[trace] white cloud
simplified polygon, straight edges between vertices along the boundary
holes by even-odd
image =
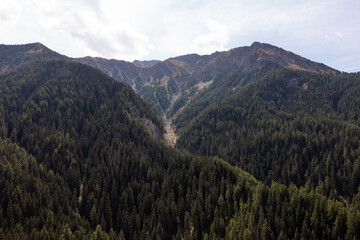
[[[77,42],[77,45],[82,47],[86,55],[90,55],[128,60],[133,60],[137,58],[142,58],[147,55],[152,47],[149,38],[145,35],[140,33],[124,21],[114,17],[106,12],[102,12],[100,8],[93,8],[98,4],[102,4],[96,2],[91,5],[87,5],[80,1],[58,0],[33,0],[37,12],[36,17],[38,22],[43,28],[56,34],[66,36],[67,39],[72,39]]]
[[[335,32],[335,35],[340,38],[343,38],[345,36],[343,34],[339,32]]]
[[[207,27],[209,31],[210,32],[200,35],[196,36],[191,47],[192,50],[198,53],[203,54],[208,54],[212,53],[216,51],[220,51],[225,50],[225,46],[228,42],[229,39],[228,34],[228,29],[226,25],[221,24],[217,21],[209,19],[207,19]]]
[[[118,24],[115,29],[111,26],[102,28],[84,28],[87,30],[78,29],[74,29],[71,31],[71,35],[81,41],[85,43],[88,48],[97,56],[105,56],[108,58],[115,58],[119,59],[132,60],[137,58],[141,58],[149,53],[152,46],[149,40],[146,36],[139,33],[127,26]]]
[[[21,13],[22,9],[21,5],[15,0],[2,0],[0,4],[0,23],[3,24],[9,24],[13,25],[17,23],[18,22],[18,18]]]

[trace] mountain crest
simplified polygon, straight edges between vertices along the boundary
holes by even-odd
[[[33,61],[39,60],[58,59],[66,59],[67,57],[61,55],[51,50],[42,44],[38,42],[33,43],[18,45],[0,45],[0,73],[12,70],[18,67],[19,65]]]
[[[278,47],[271,45],[266,43],[254,42],[250,47],[254,55],[257,56],[257,61],[266,61],[275,63],[286,68],[297,70],[312,72],[321,73],[332,74],[336,74],[337,71],[323,64],[312,61]]]

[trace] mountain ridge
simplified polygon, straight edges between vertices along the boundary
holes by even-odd
[[[14,50],[17,50],[15,54],[26,55],[26,54],[31,55],[39,55],[48,54],[51,56],[62,57],[80,61],[87,59],[99,60],[114,63],[114,62],[129,63],[139,68],[149,69],[160,63],[173,63],[174,60],[187,63],[189,67],[196,66],[193,68],[204,66],[208,59],[215,59],[220,56],[241,55],[241,53],[246,52],[250,49],[253,53],[260,50],[262,52],[257,60],[261,60],[264,54],[272,55],[276,55],[277,58],[286,55],[290,56],[285,59],[286,61],[289,57],[303,60],[298,63],[307,62],[313,64],[318,67],[306,69],[308,68],[299,65],[297,69],[326,73],[336,73],[338,71],[323,64],[314,62],[291,52],[267,43],[254,42],[250,46],[238,47],[221,52],[217,51],[211,54],[205,55],[201,55],[194,53],[171,57],[163,61],[157,60],[135,60],[131,62],[119,59],[109,59],[102,57],[89,56],[77,58],[70,58],[51,50],[40,42],[35,42],[33,43],[10,45],[0,44],[0,56],[2,60],[6,59],[6,53],[12,51],[11,55],[14,55]],[[283,61],[283,65],[291,68],[298,64],[296,62],[291,62],[291,64]],[[24,59],[20,64],[26,61],[26,57],[22,56]],[[100,63],[97,63],[98,68]],[[277,59],[271,59],[275,61]],[[114,76],[116,80],[116,76]]]
[[[239,47],[231,49],[227,51],[217,52],[208,55],[190,54],[169,58],[163,61],[144,61],[142,66],[140,61],[135,61],[131,63],[119,60],[111,60],[100,58],[80,58],[75,60],[95,67],[103,71],[118,80],[126,83],[132,86],[135,91],[149,104],[154,111],[160,115],[166,115],[165,122],[173,122],[180,113],[189,103],[197,101],[197,95],[203,91],[211,92],[210,95],[218,95],[219,88],[231,88],[236,91],[246,84],[255,80],[254,78],[249,78],[248,75],[261,69],[263,69],[264,74],[274,68],[285,68],[327,74],[336,74],[340,72],[323,64],[314,62],[293,53],[272,45],[264,43],[254,42],[251,46]],[[217,102],[231,95],[230,91],[221,96],[215,97],[211,102]],[[199,84],[207,87],[192,91],[193,95],[187,93],[190,89],[199,85]],[[231,78],[237,80],[230,82],[225,81]],[[204,106],[211,104],[207,103]]]

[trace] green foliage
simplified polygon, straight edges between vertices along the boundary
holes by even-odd
[[[144,100],[152,109],[154,111],[159,114],[161,114],[167,110],[170,104],[169,99],[171,96],[172,98],[172,92],[168,92],[166,87],[161,85],[156,85],[152,86],[145,86],[139,89],[138,92]]]
[[[23,66],[12,72],[0,75],[0,127],[1,131],[0,148],[0,239],[181,239],[252,238],[259,236],[267,238],[299,236],[303,238],[357,238],[359,226],[359,209],[335,200],[329,200],[314,192],[274,183],[267,187],[247,173],[218,158],[200,157],[169,148],[153,139],[140,119],[149,118],[157,127],[161,127],[158,119],[131,88],[112,79],[92,68],[76,63],[64,61],[45,61]],[[339,130],[352,131],[351,126],[339,124]],[[347,150],[343,153],[345,161],[353,153]],[[353,144],[349,137],[348,144]]]
[[[358,191],[360,182],[358,178],[360,153],[359,138],[360,132],[358,114],[360,107],[350,103],[359,101],[360,97],[353,94],[360,88],[360,78],[358,74],[333,76],[327,75],[318,75],[287,70],[268,75],[260,81],[245,88],[234,97],[219,104],[209,108],[191,122],[181,135],[177,142],[177,146],[202,155],[219,156],[249,172],[259,179],[269,184],[274,180],[288,185],[292,182],[298,186],[308,185],[322,194],[333,197],[345,197],[350,201]],[[349,95],[353,96],[350,101]]]
[[[313,192],[306,192],[305,188],[298,189],[293,186],[287,188],[282,185],[273,182],[269,188],[261,184],[257,185],[256,190],[251,194],[252,201],[245,202],[240,204],[240,208],[230,222],[226,229],[226,239],[232,239],[241,237],[251,239],[277,239],[281,238],[288,239],[359,239],[359,216],[354,215],[356,211],[352,208],[333,200],[329,200],[322,196]]]
[[[168,116],[172,116],[188,103],[189,100],[190,102],[191,97],[195,95],[198,89],[197,87],[194,87],[182,92],[171,107],[167,113]]]
[[[260,68],[253,71],[231,70],[231,75],[225,72],[217,75],[213,78],[213,83],[207,88],[201,91],[197,94],[190,89],[190,92],[184,95],[179,100],[170,113],[175,114],[179,108],[187,104],[183,111],[174,119],[174,123],[180,131],[184,128],[203,111],[208,107],[218,103],[225,99],[235,95],[236,93],[246,85],[256,82],[261,78],[274,71],[280,68],[277,64],[267,62]],[[205,83],[210,79],[197,79],[198,83],[204,80]]]

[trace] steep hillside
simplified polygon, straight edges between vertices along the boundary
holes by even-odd
[[[189,75],[189,66],[184,66],[183,62],[173,61],[164,62],[156,61],[143,62],[137,61],[133,63],[117,60],[109,60],[101,58],[86,57],[75,60],[94,67],[104,72],[112,77],[133,87],[140,95],[151,107],[156,113],[161,114],[167,111],[173,98],[174,98],[176,94],[180,92]]]
[[[210,106],[236,94],[243,86],[256,81],[273,71],[277,71],[281,69],[295,69],[307,72],[334,74],[338,72],[322,64],[316,63],[274,46],[255,42],[249,47],[236,48],[226,52],[215,53],[209,56],[202,58],[196,62],[198,72],[197,79],[204,79],[199,82],[203,82],[210,83],[204,88],[199,87],[196,84],[194,94],[189,94],[189,91],[183,93],[174,104],[172,109],[168,110],[168,116],[174,118],[174,123],[178,129],[185,127],[190,121],[205,109]]]
[[[359,192],[360,154],[359,136],[360,132],[359,112],[360,108],[360,95],[356,94],[360,91],[360,74],[331,75],[315,74],[291,70],[284,70],[279,72],[275,72],[241,90],[237,95],[214,106],[207,109],[197,117],[182,131],[177,143],[178,147],[197,154],[221,157],[249,172],[259,179],[269,183],[277,181],[288,185],[292,183],[301,186],[308,185],[325,195],[335,197],[344,197],[351,201],[354,196]]]

